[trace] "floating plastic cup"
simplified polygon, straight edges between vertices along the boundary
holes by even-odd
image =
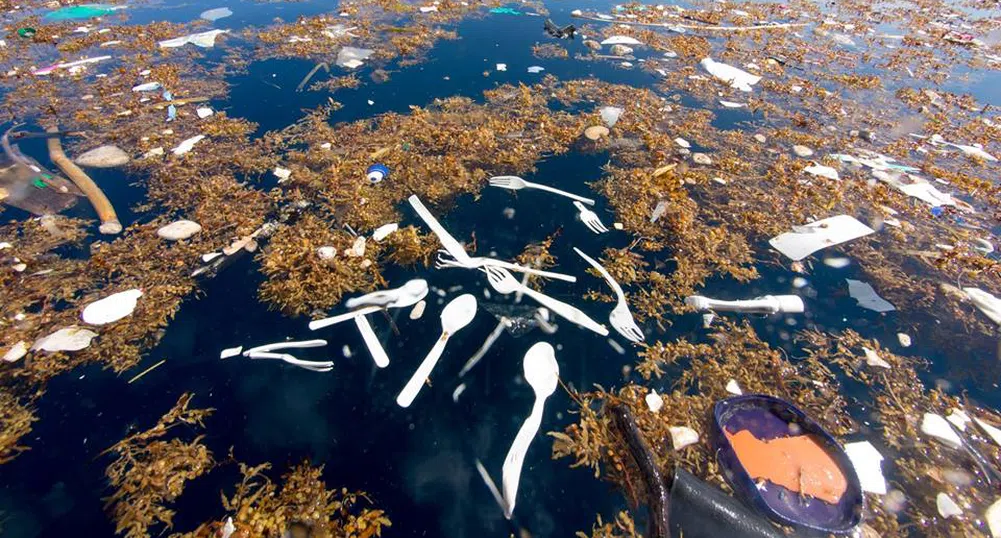
[[[374,184],[381,182],[385,177],[389,175],[389,168],[379,162],[370,166],[367,170],[367,176],[370,182]]]

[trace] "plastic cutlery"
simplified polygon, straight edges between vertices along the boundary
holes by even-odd
[[[607,328],[591,319],[582,311],[568,304],[531,289],[517,281],[509,272],[502,268],[494,267],[485,267],[480,269],[486,273],[490,284],[497,292],[504,294],[519,292],[523,293],[562,317],[580,326],[593,331],[603,336],[608,336]]]
[[[769,295],[749,300],[728,301],[709,298],[702,296],[693,295],[685,298],[685,303],[698,311],[732,312],[766,314],[785,313],[803,313],[805,308],[802,298],[796,295],[781,295],[775,296]]]
[[[591,206],[595,205],[595,200],[584,197],[541,184],[529,182],[517,176],[495,176],[489,179],[490,186],[512,190],[519,190],[527,188],[542,190],[570,198],[584,203]]]
[[[457,267],[469,269],[473,269],[486,266],[501,267],[512,271],[535,275],[570,282],[575,282],[578,280],[574,276],[529,268],[512,263],[485,257],[469,257],[467,262],[461,262],[455,259],[450,259],[443,256],[449,252],[440,249],[439,254],[437,259],[436,268],[442,268]]]
[[[353,318],[365,345],[373,359],[377,367],[384,368],[389,365],[389,358],[373,329],[365,316],[358,316]]]
[[[409,407],[425,383],[434,367],[441,356],[450,337],[470,323],[473,319],[477,311],[477,302],[475,296],[467,293],[454,299],[445,306],[441,314],[442,334],[418,368],[397,397],[396,402],[401,407]]]
[[[617,297],[617,304],[610,314],[609,319],[610,323],[617,332],[630,341],[638,343],[643,341],[645,337],[642,331],[636,323],[630,311],[623,291],[621,287],[600,263],[588,256],[575,246],[574,251],[599,272],[614,291]]]
[[[545,342],[539,342],[532,346],[525,355],[523,365],[525,378],[535,393],[535,401],[530,414],[519,430],[509,450],[502,468],[502,485],[505,515],[510,520],[514,510],[521,472],[526,454],[541,425],[544,406],[546,399],[555,392],[558,383],[559,371],[553,347]]]
[[[356,298],[349,299],[345,304],[350,308],[357,306],[361,307],[344,314],[313,321],[308,324],[310,330],[316,330],[387,308],[400,308],[412,306],[424,298],[428,292],[428,286],[426,281],[422,279],[416,279],[407,282],[399,288],[375,292]]]
[[[469,262],[469,256],[459,242],[453,237],[449,233],[438,221],[423,204],[416,195],[411,195],[408,200],[412,207],[438,238],[442,245],[454,258],[460,262]]]
[[[314,339],[316,340],[279,342],[255,347],[243,351],[242,355],[246,357],[255,352],[268,352],[280,349],[298,349],[322,347],[327,345],[327,341],[320,339]]]
[[[274,353],[262,351],[251,351],[247,356],[252,359],[276,359],[281,360],[289,364],[313,371],[320,372],[326,372],[332,370],[333,365],[333,361],[306,361],[298,359],[289,354],[281,353]]]
[[[580,213],[580,219],[592,232],[599,234],[608,232],[608,230],[600,220],[597,214],[587,208],[580,202],[575,200],[573,203]]]

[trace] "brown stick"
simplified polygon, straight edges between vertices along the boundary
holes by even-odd
[[[88,175],[67,157],[62,148],[61,143],[58,137],[47,138],[47,143],[50,159],[88,198],[98,215],[102,223],[99,229],[102,234],[118,234],[123,230],[112,205],[104,193]],[[47,132],[58,132],[58,127],[48,127]]]

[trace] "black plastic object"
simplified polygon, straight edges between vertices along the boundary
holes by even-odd
[[[797,535],[818,536],[850,534],[860,523],[864,509],[864,497],[857,474],[847,455],[837,441],[818,424],[789,402],[774,397],[762,395],[744,395],[716,402],[713,416],[712,441],[716,456],[724,476],[739,497],[772,520],[795,528]],[[741,464],[730,442],[724,434],[724,429],[731,433],[747,429],[758,439],[767,440],[790,436],[792,432],[811,435],[837,463],[847,482],[847,489],[836,504],[804,496],[767,481],[760,488]]]
[[[16,144],[11,143],[11,139],[37,138],[43,136],[33,133],[14,133],[9,129],[0,139],[0,198],[0,202],[29,212],[36,215],[55,214],[75,204],[82,193],[72,182],[46,169],[34,159],[22,153]]]
[[[547,34],[553,37],[563,39],[574,39],[577,30],[573,24],[562,27],[557,26],[551,19],[546,19],[544,23],[544,29]]]
[[[675,469],[669,499],[669,528],[671,538],[785,538],[785,534],[781,532],[768,521],[737,500],[679,467]]]

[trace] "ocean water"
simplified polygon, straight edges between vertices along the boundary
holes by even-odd
[[[395,406],[395,395],[436,340],[442,300],[432,292],[424,319],[409,321],[405,311],[369,317],[393,362],[384,371],[373,366],[353,325],[343,324],[311,334],[304,319],[291,319],[268,309],[255,296],[262,276],[249,255],[204,283],[201,296],[189,299],[136,372],[165,358],[167,362],[133,385],[98,367],[82,368],[51,381],[38,406],[39,420],[27,440],[31,449],[0,469],[0,518],[4,537],[111,536],[115,528],[102,506],[108,491],[100,452],[130,432],[148,428],[185,392],[196,392],[194,405],[218,410],[209,421],[207,443],[220,458],[233,446],[242,462],[272,461],[278,469],[305,460],[324,465],[328,484],[367,491],[394,523],[387,537],[504,537],[521,526],[537,537],[561,537],[589,528],[596,513],[610,515],[626,506],[621,495],[583,469],[569,469],[567,460],[551,461],[549,440],[540,433],[528,454],[519,491],[516,521],[506,522],[475,470],[474,460],[481,460],[498,483],[505,453],[532,404],[533,393],[522,377],[522,356],[532,344],[542,339],[556,346],[562,382],[580,389],[621,386],[626,380],[622,367],[636,362],[632,349],[622,356],[600,338],[583,338],[581,330],[563,321],[553,337],[536,330],[520,337],[504,334],[480,364],[460,380],[457,374],[497,323],[483,307],[473,322],[451,341],[428,386],[408,410]],[[570,59],[538,59],[531,56],[531,43],[547,41],[539,17],[498,14],[464,21],[455,26],[460,39],[438,42],[422,63],[393,70],[391,81],[375,85],[362,69],[363,86],[336,93],[344,107],[332,114],[331,122],[346,122],[458,95],[482,101],[482,92],[502,83],[533,82],[543,75],[526,73],[527,66],[540,65],[559,79],[593,78],[641,87],[654,85],[655,76],[636,69],[622,70],[606,62],[579,62],[572,55],[585,50],[581,39],[559,43],[570,49]],[[475,233],[480,250],[508,260],[529,244],[562,230],[553,252],[561,266],[581,275],[585,265],[572,251],[573,245],[596,257],[603,248],[629,244],[626,234],[593,235],[577,222],[573,206],[543,194],[486,189],[480,199],[461,198],[441,222],[459,238]],[[784,335],[798,328],[853,329],[886,343],[894,352],[929,357],[933,366],[922,374],[927,384],[950,375],[957,363],[972,363],[920,342],[905,352],[896,342],[897,326],[885,316],[857,308],[844,289],[843,278],[857,278],[858,266],[836,269],[818,265],[806,292],[807,315],[753,319],[756,330],[774,346],[794,350]],[[269,60],[252,63],[244,74],[232,77],[229,99],[211,106],[259,124],[259,134],[284,127],[326,100],[326,93],[295,92],[295,86],[313,64],[304,60]],[[161,20],[188,22],[210,7],[230,7],[236,14],[216,24],[232,29],[336,11],[329,3],[166,3],[130,9],[129,24]],[[301,358],[334,360],[334,371],[322,375],[280,365],[217,358],[222,348],[314,337],[328,339],[330,347],[301,352]],[[533,178],[580,194],[601,177],[607,154],[569,154],[539,161]],[[219,514],[219,491],[233,483],[235,469],[205,476],[189,486],[176,505],[175,530],[186,530]],[[483,299],[484,280],[476,273],[457,270],[404,271],[396,268],[387,274],[390,281],[425,277],[434,288],[472,293],[486,302],[507,305],[510,299]],[[119,171],[100,171],[92,175],[106,189],[124,224],[146,217],[131,210],[143,197],[142,187]],[[773,267],[761,267],[762,278],[748,286],[713,280],[706,285],[715,295],[793,293],[790,273]],[[576,284],[551,282],[545,292],[575,304],[601,321],[606,307],[578,300],[587,289],[602,289],[602,281],[583,275]],[[548,402],[540,432],[560,430],[574,420],[566,391],[558,390]],[[682,336],[698,341],[706,339],[697,314],[676,318],[665,333],[651,333],[663,342]],[[963,86],[983,102],[1001,106],[996,75],[975,77]],[[573,3],[547,2],[556,23],[569,23],[571,9],[607,9],[612,3],[593,1]],[[1001,409],[994,379],[961,387],[982,404]],[[761,119],[743,111],[720,111],[714,126],[736,128]],[[43,142],[25,142],[23,150],[46,164]],[[91,208],[81,202],[68,214],[92,218]],[[595,210],[611,224],[606,202],[600,199]],[[415,215],[404,209],[404,224],[421,225]],[[451,397],[459,382],[466,384],[457,405]],[[2,216],[18,220],[26,216],[7,208]],[[661,379],[661,391],[670,391],[672,377]],[[507,72],[495,72],[496,63],[507,63]],[[503,213],[514,208],[513,220]]]

